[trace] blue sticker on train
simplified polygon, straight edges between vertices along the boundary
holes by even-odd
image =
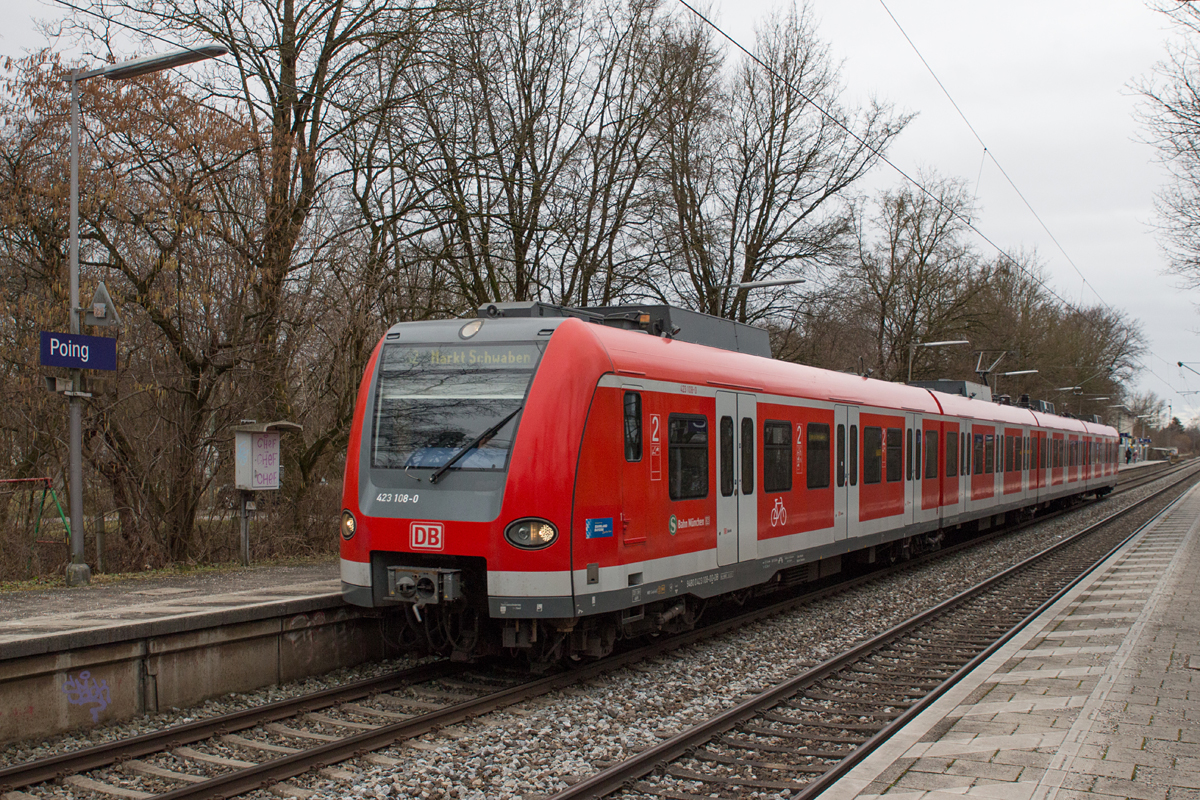
[[[590,539],[597,538],[606,538],[614,536],[613,518],[608,518],[604,518],[586,519],[585,524],[586,538]]]

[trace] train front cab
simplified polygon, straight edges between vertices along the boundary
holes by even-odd
[[[343,506],[354,527],[344,525],[341,545],[343,594],[349,602],[367,607],[413,607],[418,617],[452,608],[494,617],[572,617],[570,505],[580,438],[595,382],[612,367],[583,322],[567,319],[502,319],[494,320],[451,320],[393,326],[377,348],[360,389],[348,453]]]

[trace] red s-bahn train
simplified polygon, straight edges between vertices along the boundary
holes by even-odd
[[[765,331],[665,306],[568,309],[535,303],[488,306],[477,319],[401,323],[388,330],[371,357],[359,391],[345,470],[341,532],[341,574],[344,598],[356,605],[403,611],[407,624],[460,658],[505,649],[525,652],[533,662],[607,653],[618,638],[687,628],[709,600],[793,585],[839,572],[844,559],[890,559],[939,545],[947,529],[988,528],[1010,514],[1090,493],[1102,496],[1116,485],[1119,437],[1113,427],[1019,407],[772,360]]]

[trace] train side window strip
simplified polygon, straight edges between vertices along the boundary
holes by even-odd
[[[625,457],[627,462],[641,462],[643,450],[642,425],[642,405],[640,392],[624,392],[624,417]]]
[[[913,432],[911,428],[906,428],[906,471],[906,480],[910,482],[913,480]],[[889,471],[889,481],[891,478],[890,469]]]
[[[827,488],[830,484],[830,460],[831,456],[830,439],[830,425],[823,423],[808,423],[806,427],[807,487],[811,489]]]
[[[963,476],[970,476],[970,470],[969,458],[970,452],[970,434],[968,429],[964,426],[964,430],[960,433],[960,442],[962,454],[961,457],[961,467],[960,474]]]
[[[947,431],[945,439],[946,471],[946,477],[956,477],[958,473],[959,450],[958,431]]]
[[[741,487],[743,495],[750,495],[754,493],[755,479],[755,449],[754,420],[749,417],[743,417],[741,424]]]
[[[938,476],[938,439],[939,435],[937,431],[931,430],[925,432],[925,469],[924,476],[928,479],[936,479]]]
[[[845,486],[846,482],[846,434],[845,425],[839,423],[837,427],[836,444],[837,448],[836,459],[836,479],[837,487],[841,488]]]
[[[859,452],[858,429],[857,425],[850,425],[849,450],[849,457],[850,461],[849,472],[849,481],[851,486],[856,486],[858,482],[858,456]]]
[[[918,427],[915,431],[914,462],[914,479],[920,480],[922,476],[922,455],[923,451],[922,438],[922,430]]]
[[[720,423],[719,439],[720,451],[720,490],[723,497],[733,496],[735,487],[734,472],[735,467],[734,452],[734,422],[731,416],[721,416]]]
[[[773,492],[790,491],[792,487],[792,423],[785,421],[775,421],[769,420],[764,422],[763,442],[764,456],[764,475],[763,488],[764,492]]]
[[[668,422],[669,497],[673,500],[703,498],[708,496],[708,419],[700,415],[670,414]]]
[[[863,484],[877,484],[881,482],[882,478],[883,448],[883,428],[874,426],[863,427]]]
[[[888,428],[886,435],[886,461],[885,472],[887,482],[899,482],[903,476],[903,450],[904,430],[900,428]]]

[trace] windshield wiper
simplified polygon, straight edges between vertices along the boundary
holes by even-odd
[[[431,474],[429,479],[431,484],[436,484],[440,477],[469,452],[493,436],[522,410],[523,403],[499,421],[481,433],[453,454],[449,460]]]

